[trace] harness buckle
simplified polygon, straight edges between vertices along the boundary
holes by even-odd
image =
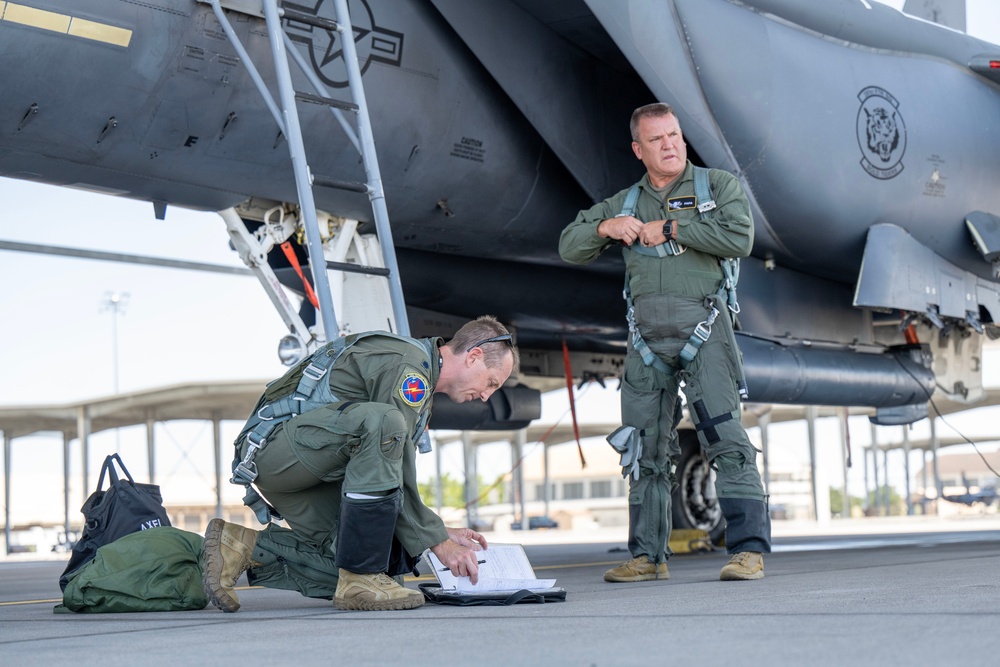
[[[707,320],[697,324],[691,336],[699,339],[703,342],[707,341],[711,333],[712,323]]]
[[[688,246],[684,246],[677,243],[676,240],[670,239],[665,244],[668,248],[668,254],[675,256],[679,255],[685,252]]]
[[[274,407],[270,404],[266,404],[260,408],[257,412],[257,416],[260,420],[265,421],[272,421],[274,418],[273,414],[269,417],[263,415],[262,412],[267,409]]]
[[[714,200],[710,200],[705,202],[698,204],[697,209],[699,213],[705,213],[712,210],[716,209],[716,204]]]
[[[324,377],[328,370],[328,369],[310,363],[303,371],[303,375],[314,381],[318,381]]]

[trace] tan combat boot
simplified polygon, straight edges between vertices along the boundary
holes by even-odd
[[[666,563],[653,564],[645,554],[631,559],[619,566],[605,572],[604,580],[608,582],[634,582],[660,579],[664,580],[669,579],[669,576]]]
[[[726,581],[735,580],[752,580],[764,578],[763,558],[761,553],[757,552],[740,552],[733,555],[730,560],[722,569],[720,575],[720,580]]]
[[[226,612],[236,612],[241,606],[234,589],[237,580],[244,571],[261,564],[251,559],[259,532],[216,518],[210,521],[205,534],[204,555],[203,587],[207,596],[214,605]]]
[[[413,609],[424,604],[424,596],[418,591],[406,588],[384,573],[366,574],[353,573],[342,568],[339,571],[339,579],[333,602],[335,608],[343,610],[365,610],[369,611]]]

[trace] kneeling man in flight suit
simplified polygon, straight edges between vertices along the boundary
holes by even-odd
[[[261,532],[213,518],[205,535],[204,588],[213,605],[232,613],[241,607],[233,586],[245,570],[251,585],[294,590],[308,597],[331,598],[339,610],[395,610],[416,608],[424,603],[421,592],[401,586],[401,575],[412,571],[421,553],[428,548],[455,574],[478,581],[477,551],[488,547],[484,536],[468,528],[446,528],[441,519],[422,503],[417,488],[415,461],[417,445],[429,418],[433,393],[443,393],[456,402],[488,399],[518,368],[519,356],[506,327],[489,315],[466,323],[447,344],[441,338],[413,339],[383,332],[356,333],[328,344],[269,385],[236,442],[234,481],[248,485],[248,502],[265,522],[271,509],[286,519],[290,529],[270,523]],[[267,500],[267,505],[249,485],[251,481]]]

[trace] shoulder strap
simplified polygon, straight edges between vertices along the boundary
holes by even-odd
[[[696,200],[698,203],[699,216],[703,217],[708,212],[716,208],[716,204],[712,196],[709,178],[709,169],[701,167],[694,166],[694,185]]]
[[[627,194],[620,213],[616,217],[634,216],[636,208],[637,201],[639,194],[639,184],[637,183],[632,185]]]

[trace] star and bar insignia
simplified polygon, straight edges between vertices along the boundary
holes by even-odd
[[[399,388],[399,394],[403,401],[409,406],[415,408],[419,408],[424,402],[428,395],[428,384],[426,379],[418,373],[408,373],[401,382]]]

